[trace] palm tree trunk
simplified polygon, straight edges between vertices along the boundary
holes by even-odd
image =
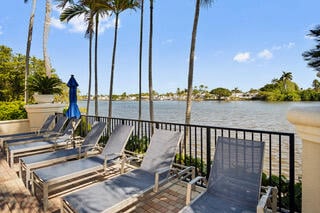
[[[143,27],[144,9],[144,0],[141,0],[141,6],[140,23],[140,36],[139,53],[139,95],[138,99],[139,103],[138,118],[139,122],[138,127],[138,137],[140,137],[140,129],[141,131],[140,125],[140,121],[142,118],[142,101],[141,103],[142,95],[142,63],[143,45]]]
[[[95,25],[96,23],[95,30],[95,116],[98,116],[98,69],[97,64],[98,60],[97,56],[98,52],[98,31],[99,21],[99,17],[97,13],[96,15],[96,20]]]
[[[89,38],[89,73],[88,90],[87,104],[86,109],[86,116],[88,116],[89,112],[90,103],[91,95],[91,90],[92,68],[92,31],[90,31]]]
[[[27,102],[29,97],[28,96],[27,87],[28,89],[27,81],[29,74],[29,63],[30,53],[32,38],[33,29],[34,19],[36,7],[36,0],[33,0],[32,7],[32,9],[29,21],[28,37],[27,40],[26,57],[26,61],[25,78],[25,91],[24,100],[26,104]]]
[[[196,43],[197,29],[199,16],[200,10],[200,1],[202,0],[197,0],[196,3],[194,20],[192,34],[191,45],[189,59],[189,63],[188,82],[187,100],[186,103],[186,109],[185,124],[190,124],[191,118],[191,113],[192,97],[193,81],[194,61],[195,49]]]
[[[51,5],[51,1],[50,0],[46,0],[45,15],[44,27],[43,36],[43,54],[44,62],[45,66],[46,74],[50,79],[51,76],[51,66],[50,61],[47,50],[48,37],[49,33],[50,23]]]
[[[144,5],[144,0],[141,0],[141,6],[140,23],[140,36],[139,53],[139,109],[138,120],[141,120],[142,114],[141,98],[142,90],[142,63],[143,39],[143,23]]]
[[[112,116],[112,104],[113,86],[113,78],[114,74],[115,60],[116,51],[117,41],[118,23],[119,15],[118,13],[115,13],[116,18],[115,23],[114,41],[113,50],[112,61],[111,68],[110,81],[109,98],[109,104],[108,117],[111,118]],[[110,123],[109,121],[108,123]]]
[[[150,23],[149,42],[149,60],[148,64],[149,88],[149,106],[150,120],[151,122],[154,121],[154,117],[153,100],[153,89],[152,70],[152,47],[153,29],[153,0],[150,0]]]

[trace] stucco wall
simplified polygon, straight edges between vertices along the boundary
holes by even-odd
[[[29,119],[20,119],[18,120],[14,120],[0,121],[0,135],[7,134],[11,134],[15,133],[26,132],[30,131]]]

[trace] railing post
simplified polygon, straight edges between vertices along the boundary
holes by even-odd
[[[289,139],[289,168],[290,166],[289,175],[290,180],[289,185],[289,196],[290,194],[289,200],[290,198],[289,204],[289,208],[290,212],[294,212],[295,211],[294,207],[295,193],[294,187],[295,183],[295,146],[295,141],[294,134],[290,134]]]
[[[207,143],[207,171],[206,178],[208,179],[210,173],[211,165],[211,130],[208,126],[206,129]]]

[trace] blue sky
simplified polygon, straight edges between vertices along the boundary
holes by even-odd
[[[216,0],[210,8],[201,8],[198,30],[194,76],[194,85],[206,85],[210,90],[217,87],[224,87],[230,89],[237,87],[243,91],[247,91],[252,88],[260,88],[274,78],[279,78],[283,71],[292,72],[294,81],[302,88],[311,87],[312,82],[316,77],[316,72],[307,66],[301,55],[305,51],[315,47],[316,42],[306,36],[315,25],[320,24],[319,16],[320,0],[314,0],[240,0]],[[194,12],[195,0],[154,0],[154,7],[153,74],[154,88],[157,92],[163,93],[187,87],[188,60]],[[63,81],[67,82],[72,73],[80,84],[79,88],[82,94],[87,94],[88,76],[88,39],[84,38],[84,29],[82,17],[67,24],[58,22],[59,11],[53,6],[51,26],[48,43],[48,49],[52,66]],[[140,10],[124,12],[120,17],[120,26],[119,30],[114,82],[114,94],[129,93],[138,93],[138,69]],[[3,1],[0,11],[0,45],[5,45],[11,47],[14,53],[25,53],[29,18],[31,10],[31,0],[25,5],[22,0]],[[99,40],[99,62],[98,66],[99,94],[108,94],[110,77],[110,70],[114,30],[114,17],[107,17],[101,22]],[[42,38],[45,2],[38,0],[31,51],[31,55],[42,58]],[[148,92],[148,51],[149,1],[146,1],[145,9],[143,71],[143,91]]]

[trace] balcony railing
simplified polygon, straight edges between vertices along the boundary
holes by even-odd
[[[152,122],[144,120],[139,120],[119,118],[113,118],[89,116],[87,117],[83,116],[83,120],[89,125],[81,125],[81,134],[86,134],[87,127],[97,120],[109,123],[108,127],[110,131],[106,130],[104,134],[106,136],[110,133],[114,126],[121,124],[135,126],[132,138],[141,139],[145,138],[144,142],[148,143],[148,141],[154,128],[159,129],[171,130],[183,132],[184,136],[183,142],[180,145],[175,162],[182,165],[193,165],[196,169],[196,175],[208,176],[210,172],[210,168],[214,155],[215,146],[218,136],[230,137],[239,139],[243,139],[261,141],[265,141],[264,172],[268,177],[278,177],[276,182],[273,178],[268,179],[270,185],[277,183],[278,191],[278,207],[280,211],[288,211],[292,212],[299,211],[296,207],[295,203],[295,180],[298,180],[295,176],[295,138],[293,133],[267,131],[231,128],[199,125],[188,125],[176,123],[156,122]],[[146,144],[141,143],[137,143],[132,146],[130,151],[143,150]],[[281,177],[286,177],[287,182],[281,181]]]

